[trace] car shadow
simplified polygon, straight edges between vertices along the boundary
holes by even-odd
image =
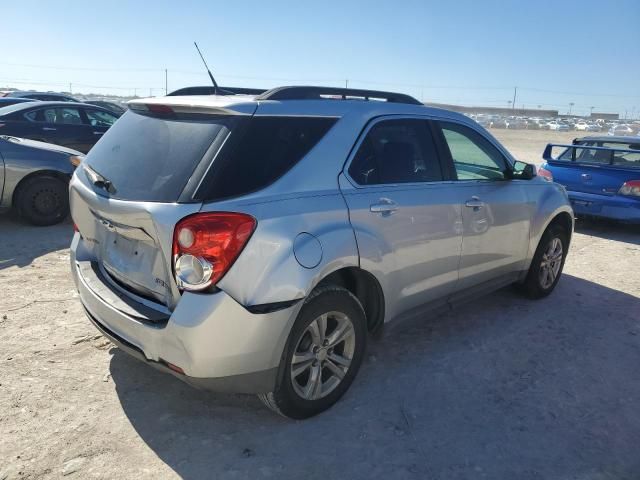
[[[605,219],[583,218],[578,218],[575,223],[575,232],[604,239],[613,240],[628,243],[635,245],[640,245],[640,225],[627,224]]]
[[[640,298],[565,274],[551,296],[536,302],[523,299],[511,289],[505,289],[415,327],[370,342],[366,360],[350,391],[330,411],[305,421],[291,421],[269,412],[254,396],[224,395],[197,391],[169,375],[161,373],[113,348],[110,369],[124,413],[145,443],[182,478],[378,478],[584,478],[637,477],[640,471],[636,447],[640,444],[640,369]]]
[[[23,267],[31,264],[34,259],[50,252],[69,248],[73,234],[72,221],[68,219],[59,224],[47,227],[41,227],[30,225],[11,214],[1,214],[0,219],[0,270],[13,266]]]

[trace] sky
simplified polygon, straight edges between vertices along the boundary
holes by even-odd
[[[528,108],[551,108],[566,113],[612,112],[640,118],[640,0],[570,0],[500,1],[496,0],[384,1],[224,1],[187,0],[173,1],[102,1],[22,0],[2,2],[0,38],[0,87],[126,95],[162,95],[165,91],[165,68],[169,92],[184,86],[210,84],[192,41],[197,41],[219,85],[263,88],[295,84],[312,84],[401,91],[424,101],[466,105],[509,106],[517,86],[516,106]]]

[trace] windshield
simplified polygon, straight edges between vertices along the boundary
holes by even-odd
[[[91,150],[86,159],[86,164],[104,180],[109,182],[110,189],[95,188],[97,193],[115,198],[138,201],[169,202],[176,202],[196,167],[200,164],[207,151],[217,137],[227,135],[232,120],[228,117],[202,117],[198,120],[169,118],[158,118],[127,111],[108,131],[104,136]],[[89,178],[89,183],[99,186]]]

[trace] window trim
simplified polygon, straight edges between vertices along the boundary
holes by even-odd
[[[445,158],[452,175],[452,180],[458,184],[463,182],[466,183],[491,183],[508,181],[512,181],[513,165],[510,158],[498,142],[494,141],[480,130],[469,124],[452,119],[439,118],[434,121],[434,128],[437,129],[442,145],[444,158]],[[442,123],[448,123],[468,128],[490,144],[500,155],[504,162],[506,170],[504,171],[505,177],[502,179],[458,179],[454,161],[452,156],[442,128]]]
[[[433,123],[435,119],[431,116],[410,114],[389,114],[375,117],[369,120],[360,133],[349,154],[346,161],[343,166],[342,173],[351,185],[357,189],[384,188],[394,187],[403,188],[414,188],[429,185],[440,184],[450,181],[448,167],[443,160],[441,153],[441,148],[435,132]],[[417,120],[424,121],[429,132],[430,132],[435,148],[437,157],[443,177],[441,180],[426,182],[378,183],[380,184],[364,185],[360,184],[349,174],[349,169],[362,144],[366,138],[371,129],[379,123],[389,120]]]

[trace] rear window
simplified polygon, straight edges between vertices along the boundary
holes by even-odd
[[[227,135],[234,120],[228,117],[204,117],[198,120],[190,119],[158,118],[127,111],[107,132],[104,136],[90,151],[85,161],[90,168],[110,182],[113,188],[110,195],[102,189],[95,188],[97,193],[114,198],[139,201],[164,202],[176,202],[186,184],[216,138]]]
[[[608,142],[604,141],[581,141],[574,144],[583,148],[575,148],[575,161],[581,163],[607,165],[612,165],[630,168],[636,168],[640,167],[640,144],[636,143]],[[557,160],[572,161],[573,149],[567,149]],[[603,150],[590,149],[587,147],[602,147],[616,149],[633,150],[629,152],[614,152]]]
[[[199,196],[205,200],[212,200],[242,195],[264,188],[282,176],[305,156],[322,138],[336,122],[336,118],[314,117],[255,116],[248,119],[229,137],[230,141],[216,159],[210,175],[203,183],[203,190]]]

